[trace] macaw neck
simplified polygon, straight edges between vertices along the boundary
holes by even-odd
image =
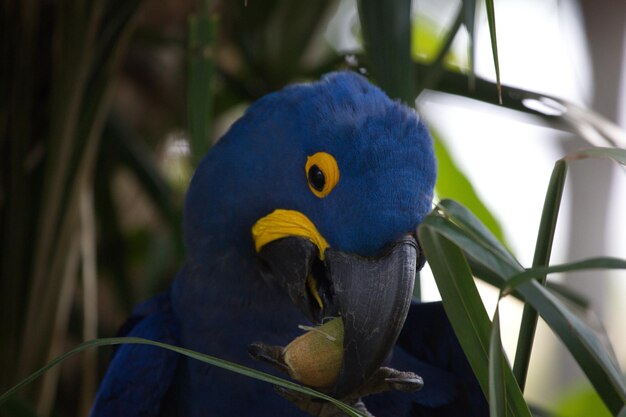
[[[257,260],[253,247],[245,245],[223,245],[218,248],[207,247],[207,254],[202,260],[190,258],[175,280],[172,289],[173,308],[181,323],[183,343],[186,347],[212,354],[221,349],[233,352],[239,352],[238,356],[247,355],[246,351],[248,344],[257,341],[284,345],[301,332],[297,326],[306,322],[305,317],[291,302],[286,294],[267,285],[257,270]]]

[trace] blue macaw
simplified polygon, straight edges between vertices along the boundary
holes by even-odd
[[[440,304],[411,302],[414,275],[424,262],[416,237],[416,228],[431,209],[436,170],[432,141],[426,128],[412,109],[392,100],[363,77],[351,72],[328,73],[320,82],[290,86],[256,101],[202,160],[191,182],[185,203],[184,230],[187,259],[168,291],[136,307],[122,333],[173,344],[269,372],[277,372],[263,346],[283,346],[302,333],[300,323],[319,324],[329,317],[342,317],[344,328],[344,357],[336,382],[324,390],[337,398],[347,398],[373,377],[381,365],[415,373],[423,379],[423,389],[409,393],[392,390],[364,397],[362,403],[374,416],[487,416],[487,404]],[[154,347],[143,345],[123,345],[117,349],[100,387],[91,413],[93,417],[134,416],[301,416],[309,415],[276,393],[273,386]]]

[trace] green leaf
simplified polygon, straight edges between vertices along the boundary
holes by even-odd
[[[566,177],[567,167],[565,161],[559,160],[555,165],[551,177],[545,199],[534,254],[533,267],[548,265],[551,253],[558,216]],[[537,313],[530,306],[524,305],[514,364],[514,374],[522,390],[524,390],[538,318]],[[538,281],[545,285],[545,276],[537,276]]]
[[[590,144],[626,148],[626,134],[619,126],[593,111],[576,104],[560,98],[529,90],[497,84],[480,77],[475,77],[475,85],[471,88],[469,76],[456,71],[444,68],[441,72],[440,79],[436,86],[436,91],[452,94],[476,100],[489,104],[502,106],[509,109],[519,111],[539,117],[550,126],[556,129],[569,131],[578,135]],[[414,63],[416,75],[428,71],[429,65],[419,61]],[[502,99],[493,94],[494,89],[500,88]]]
[[[196,360],[245,376],[319,398],[330,402],[349,415],[355,417],[362,417],[359,412],[346,404],[329,396],[314,390],[269,374],[208,355],[168,344],[136,337],[120,337],[118,338],[105,338],[88,341],[81,344],[77,347],[55,358],[46,365],[29,376],[0,396],[0,404],[4,403],[14,394],[25,386],[29,384],[53,367],[61,363],[67,359],[91,347],[125,344],[141,344],[154,346],[172,351]]]
[[[593,148],[574,152],[568,155],[563,159],[558,161],[555,165],[546,195],[534,256],[533,267],[547,266],[549,260],[564,187],[567,170],[567,161],[571,160],[592,157],[599,158],[610,158],[620,163],[626,162],[626,150],[613,148]],[[537,312],[528,305],[525,305],[521,323],[519,336],[514,365],[514,373],[522,389],[525,385],[530,358],[537,322]],[[534,275],[540,283],[545,284],[545,275]],[[528,275],[522,275],[522,280]]]
[[[469,39],[468,50],[468,60],[469,64],[468,75],[468,88],[473,91],[475,87],[475,22],[476,0],[463,0],[462,4],[463,10],[463,22],[467,30]]]
[[[291,0],[267,0],[262,2],[254,1],[236,1],[222,2],[219,7],[220,25],[224,28],[223,32],[233,44],[242,60],[240,67],[236,72],[220,71],[221,78],[228,83],[240,100],[256,99],[267,93],[277,90],[295,79],[309,78],[311,69],[317,66],[315,61],[334,54],[327,50],[323,38],[328,18],[337,2],[329,0],[321,0],[302,2],[295,2]],[[337,68],[328,66],[324,73]],[[320,77],[318,72],[314,78]]]
[[[619,367],[594,331],[571,311],[547,289],[536,281],[532,280],[519,286],[517,290],[521,297],[535,309],[565,345],[601,396],[606,405],[616,415],[626,401],[626,388]],[[502,290],[506,285],[506,281],[523,270],[516,261],[502,253],[504,249],[498,246],[495,237],[489,236],[486,228],[480,226],[476,218],[456,203],[449,201],[443,201],[437,210],[426,218],[421,228],[430,228],[454,242],[451,247],[457,246],[498,281]],[[437,269],[433,268],[433,274],[442,274]],[[434,276],[438,283],[446,280]],[[443,256],[430,254],[429,263],[435,256]],[[453,273],[447,279],[456,278]],[[440,289],[445,304],[444,292]],[[430,252],[425,248],[427,256]],[[441,252],[448,256],[449,252]],[[455,320],[451,314],[451,320]]]
[[[195,166],[197,165],[202,157],[208,150],[210,146],[210,131],[212,124],[213,95],[211,86],[214,70],[214,50],[217,34],[217,19],[209,16],[207,12],[203,10],[203,14],[190,17],[188,23],[188,67],[187,100],[188,129],[191,139],[191,148]]]
[[[494,62],[494,66],[496,74],[496,82],[499,104],[502,105],[502,90],[500,78],[500,74],[498,52],[497,44],[496,25],[494,6],[493,0],[486,0],[486,7],[489,26],[493,58]]]
[[[6,402],[0,405],[0,416],[7,417],[39,417],[39,416],[31,404],[19,398],[9,398]]]
[[[590,304],[587,298],[566,286],[559,283],[558,282],[548,281],[546,285],[551,291],[573,305],[582,310],[588,309]],[[507,281],[475,260],[471,259],[468,259],[471,269],[474,276],[491,285],[498,288],[504,288]],[[510,294],[523,302],[522,296],[518,292],[513,290]]]
[[[71,244],[80,226],[76,215],[80,196],[84,189],[84,184],[90,182],[94,171],[101,131],[111,99],[111,81],[115,76],[133,28],[132,22],[140,2],[133,0],[124,2],[61,2],[57,8],[59,14],[54,16],[54,47],[51,54],[52,78],[49,102],[42,103],[41,113],[50,113],[43,145],[47,150],[38,212],[33,220],[38,223],[37,233],[32,237],[34,248],[30,256],[33,267],[27,286],[29,290],[27,300],[23,303],[20,349],[16,373],[22,373],[29,368],[42,364],[54,345],[49,343],[52,336],[53,322],[61,310],[60,297],[66,260],[72,249]],[[4,375],[0,375],[0,385],[4,385]],[[56,334],[60,336],[65,329],[58,329]]]
[[[578,308],[582,310],[588,310],[590,306],[590,302],[588,298],[567,286],[562,284],[558,282],[551,281],[547,281],[546,286],[548,288],[555,294],[561,297],[565,300],[571,303]]]
[[[422,72],[426,72],[435,58],[441,44],[440,27],[434,22],[421,14],[417,14],[412,18],[411,45],[411,55],[414,62],[419,62],[423,65],[415,65],[420,69],[415,71],[418,78],[418,82]],[[422,84],[419,82],[416,84]]]
[[[413,105],[416,95],[414,66],[411,57],[411,0],[391,0],[383,2],[376,0],[360,0],[358,4],[359,14],[366,51],[369,58],[371,71],[375,79],[390,97],[400,99],[406,103]]]
[[[452,326],[485,395],[489,397],[489,345],[491,330],[489,319],[473,279],[467,262],[460,249],[440,232],[438,218],[439,213],[431,213],[418,229],[419,238],[426,255],[436,281],[447,314],[451,322]],[[504,383],[506,387],[507,408],[511,416],[519,416],[530,417],[530,413],[509,367],[504,367]]]
[[[559,211],[561,203],[567,170],[566,164],[561,160],[556,163],[552,173],[545,199],[537,237],[533,262],[533,266],[540,266],[547,265],[550,258]]]
[[[566,161],[570,161],[579,159],[592,158],[606,158],[611,159],[619,163],[619,164],[626,165],[626,149],[619,148],[605,147],[595,147],[586,149],[578,150],[570,153],[564,158]]]
[[[597,393],[591,386],[585,384],[585,387],[578,387],[569,393],[562,399],[558,401],[555,410],[556,415],[560,416],[575,417],[609,417],[612,415],[606,407]]]
[[[577,362],[612,413],[616,415],[626,402],[626,387],[619,366],[615,362],[612,355],[592,329],[571,311],[547,289],[536,281],[532,280],[520,286],[518,290],[527,302],[535,308],[544,320],[563,342]]]
[[[506,394],[504,380],[504,357],[501,342],[499,312],[499,303],[495,311],[490,339],[489,352],[489,399],[490,417],[498,417],[506,415]]]
[[[449,53],[450,49],[463,21],[463,11],[459,10],[456,19],[445,35],[440,43],[437,54],[435,58],[429,67],[420,84],[418,90],[418,95],[425,89],[431,89],[435,87],[439,80],[443,69],[444,60]]]
[[[488,376],[487,372],[488,354],[488,343],[490,331],[490,324],[488,316],[477,290],[472,281],[470,269],[461,251],[452,243],[438,232],[437,228],[433,226],[431,221],[434,217],[428,216],[418,230],[420,244],[424,250],[441,295],[446,312],[471,366],[484,393],[488,394]]]
[[[557,265],[533,267],[512,276],[506,281],[506,285],[503,289],[503,295],[507,295],[522,285],[533,279],[544,276],[548,274],[595,269],[626,269],[626,260],[612,257],[597,257],[579,261]]]
[[[456,200],[473,212],[480,220],[498,239],[501,243],[506,244],[504,234],[498,221],[477,194],[474,187],[461,170],[453,159],[436,130],[431,127],[430,131],[434,139],[434,147],[437,159],[439,173],[435,188],[437,194],[441,199],[450,198]]]
[[[500,242],[480,221],[473,213],[455,201],[446,199],[441,201],[438,206],[442,217],[441,221],[432,218],[439,223],[440,232],[463,248],[472,259],[480,259],[484,266],[503,279],[524,269],[521,265]],[[444,218],[450,221],[443,221]]]

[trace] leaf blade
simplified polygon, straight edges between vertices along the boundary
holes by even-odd
[[[411,56],[411,0],[391,0],[384,2],[373,0],[359,0],[358,9],[365,46],[369,57],[372,74],[382,88],[393,98],[399,98],[412,106],[416,96],[415,79],[415,69]]]
[[[499,305],[495,311],[490,339],[489,350],[489,399],[490,417],[506,416],[506,396],[505,391],[503,363],[504,359],[502,350],[500,328]]]
[[[58,365],[67,359],[91,347],[125,344],[141,344],[154,346],[172,351],[196,360],[252,378],[306,394],[331,402],[341,410],[354,417],[362,417],[358,411],[346,404],[336,399],[312,389],[257,370],[211,356],[169,344],[136,337],[119,337],[117,338],[106,338],[96,339],[84,342],[75,348],[55,358],[47,364],[18,383],[0,396],[0,404],[4,403],[14,394],[52,368]]]
[[[499,104],[501,105],[503,104],[502,95],[502,88],[501,83],[499,62],[497,42],[496,25],[494,4],[493,0],[486,0],[486,6],[489,28],[494,66],[496,74],[496,84],[498,96]]]
[[[534,280],[520,286],[518,291],[522,294],[526,302],[533,306],[549,326],[564,343],[603,400],[611,412],[616,415],[626,402],[626,386],[618,365],[614,362],[612,354],[608,352],[603,344],[588,325],[570,311],[547,289]]]
[[[517,291],[521,297],[537,311],[552,330],[563,342],[611,411],[616,415],[626,401],[626,385],[622,378],[620,370],[613,357],[590,327],[574,314],[547,289],[536,281],[532,280],[519,285]],[[422,227],[431,228],[452,241],[462,251],[472,258],[473,262],[487,268],[487,271],[495,277],[494,281],[503,289],[506,285],[507,281],[524,270],[515,262],[508,262],[507,257],[499,252],[503,248],[490,247],[490,243],[498,243],[494,236],[482,236],[489,231],[476,223],[475,217],[454,202],[447,201],[440,204],[440,210],[433,213],[426,218]]]
[[[198,164],[203,155],[207,152],[210,146],[210,131],[212,124],[213,97],[211,86],[214,70],[213,51],[217,30],[217,19],[209,16],[204,7],[202,14],[191,16],[188,21],[188,54],[187,111],[187,123],[191,141],[191,150],[195,166]]]
[[[418,229],[419,238],[432,270],[444,303],[444,307],[459,341],[474,372],[484,394],[489,398],[489,347],[491,331],[491,324],[473,279],[465,257],[457,245],[446,238],[428,219],[432,219],[439,214],[431,213]],[[507,409],[510,415],[515,416],[532,417],[511,371],[508,367],[503,368],[504,375],[503,379],[506,386]]]
[[[558,160],[553,170],[544,202],[535,248],[533,267],[548,265],[552,250],[557,221],[563,193],[567,171],[567,166],[564,161]],[[523,391],[525,386],[538,318],[537,312],[526,304],[523,311],[513,369],[514,374]],[[542,275],[536,278],[545,285],[546,277]]]
[[[467,30],[469,39],[468,52],[468,60],[469,64],[468,69],[468,87],[471,91],[475,89],[475,25],[476,0],[463,0],[462,4],[464,17],[463,22]]]

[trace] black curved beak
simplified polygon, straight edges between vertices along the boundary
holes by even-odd
[[[338,377],[333,387],[328,388],[329,393],[339,398],[346,396],[361,386],[381,365],[391,351],[403,326],[411,302],[416,268],[423,266],[421,251],[414,236],[408,235],[387,247],[379,256],[367,258],[352,254],[347,254],[328,247],[323,255],[310,240],[300,237],[287,237],[270,242],[258,251],[261,262],[261,272],[266,280],[285,289],[294,303],[299,306],[312,322],[320,324],[327,318],[341,316],[344,323],[344,350],[343,363]]]

